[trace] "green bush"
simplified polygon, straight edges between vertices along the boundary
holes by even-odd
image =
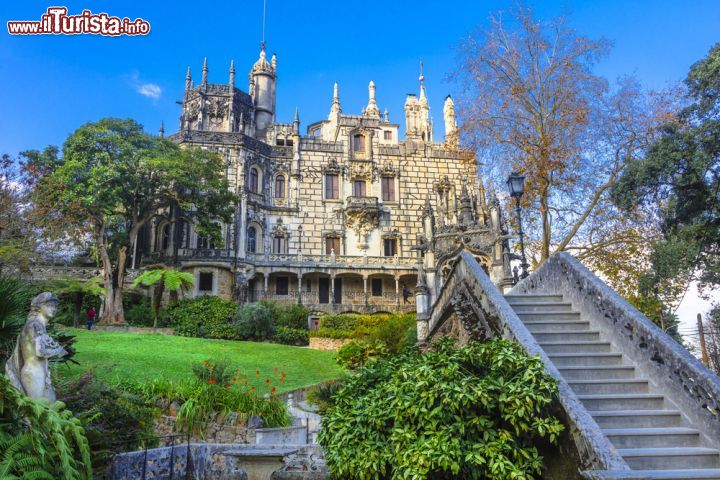
[[[335,315],[326,315],[321,317],[319,327],[321,329],[323,329],[353,331],[359,324],[361,315],[355,314],[339,314]]]
[[[114,453],[135,450],[145,446],[152,447],[157,445],[157,439],[153,430],[153,420],[155,416],[155,406],[138,395],[110,385],[89,371],[78,378],[57,385],[58,399],[65,403],[75,416],[83,420],[91,454],[93,468],[97,472],[103,470]]]
[[[388,353],[395,354],[400,352],[413,345],[408,343],[408,331],[416,331],[416,322],[414,317],[410,316],[394,316],[379,325],[370,334],[371,338],[385,345]]]
[[[271,339],[274,343],[299,346],[307,346],[309,343],[309,331],[306,329],[291,328],[283,326],[278,326],[275,333]]]
[[[274,324],[277,326],[281,326],[295,329],[308,330],[308,319],[309,311],[304,305],[294,304],[279,308],[274,319]]]
[[[0,365],[4,365],[6,361],[11,355],[15,345],[16,339],[25,323],[27,314],[29,311],[30,303],[35,292],[31,286],[22,280],[0,275],[0,308]]]
[[[233,318],[238,307],[234,302],[223,300],[216,296],[201,296],[194,298],[184,299],[166,309],[167,325],[176,328],[176,334],[183,336],[206,338],[231,339],[240,339]]]
[[[235,318],[236,331],[239,339],[261,341],[269,339],[274,335],[275,331],[272,321],[272,314],[270,309],[265,305],[258,303],[242,305],[237,311]]]
[[[335,357],[336,363],[343,367],[350,369],[356,369],[365,365],[371,360],[387,353],[385,345],[377,341],[355,340],[346,344],[339,349]]]
[[[230,383],[233,373],[230,367],[230,362],[226,359],[212,361],[208,359],[196,364],[192,364],[192,370],[194,375],[198,381],[223,385]]]
[[[4,479],[32,479],[91,480],[92,470],[89,445],[81,420],[73,416],[61,401],[50,405],[46,402],[34,400],[15,389],[4,375],[0,375],[0,445],[0,477]]]
[[[540,478],[543,461],[537,449],[545,443],[556,443],[563,426],[550,413],[550,405],[558,390],[554,379],[546,374],[540,358],[527,356],[517,344],[501,339],[455,348],[448,338],[423,355],[416,349],[372,362],[348,379],[332,398],[334,403],[325,414],[319,438],[330,471],[338,479],[397,479],[401,478],[430,479],[466,478],[521,479]]]
[[[310,331],[309,333],[311,337],[329,338],[338,339],[344,339],[353,338],[354,334],[354,331],[338,330],[329,329],[321,328],[316,331]]]
[[[125,315],[125,319],[128,324],[132,326],[145,327],[152,327],[154,323],[150,298],[146,297],[140,297],[137,301],[130,303],[124,307]],[[162,316],[163,319],[167,321],[167,316]],[[159,326],[161,325],[159,321]]]

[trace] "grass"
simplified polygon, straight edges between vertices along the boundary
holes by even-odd
[[[159,378],[179,383],[193,377],[191,366],[207,359],[217,360],[227,358],[234,369],[238,369],[252,381],[260,383],[267,377],[278,377],[273,371],[285,372],[287,376],[283,385],[278,388],[278,392],[290,391],[340,377],[343,370],[333,362],[334,352],[322,351],[276,344],[192,338],[154,334],[140,334],[96,331],[68,328],[70,332],[77,337],[75,358],[81,365],[61,366],[57,369],[60,377],[71,377],[93,368],[96,374],[113,383],[128,380],[143,383]]]

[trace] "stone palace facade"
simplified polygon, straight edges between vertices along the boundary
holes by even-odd
[[[142,233],[137,246],[144,266],[155,264],[175,265],[195,275],[194,295],[212,294],[246,303],[263,299],[304,304],[313,312],[391,312],[415,310],[413,291],[427,287],[433,299],[459,251],[469,248],[497,285],[511,285],[507,241],[497,200],[491,191],[487,196],[478,177],[474,154],[458,148],[453,100],[448,96],[444,104],[445,142],[433,142],[433,124],[421,74],[418,95],[408,94],[405,104],[405,140],[399,138],[400,124],[392,123],[376,102],[374,82],[370,81],[368,104],[359,115],[344,114],[336,83],[327,118],[309,125],[303,134],[297,112],[292,123],[276,122],[276,89],[278,65],[274,54],[268,61],[264,47],[249,74],[249,94],[236,87],[235,68],[231,61],[227,84],[208,83],[208,62],[204,62],[200,84],[194,84],[188,68],[179,131],[169,137],[181,145],[215,151],[226,160],[226,177],[240,198],[232,223],[221,226],[223,245],[217,245],[194,232],[192,212],[162,212]]]

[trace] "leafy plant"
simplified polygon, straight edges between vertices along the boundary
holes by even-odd
[[[154,329],[158,327],[158,319],[163,293],[167,290],[170,294],[172,303],[176,303],[178,290],[186,291],[194,285],[194,279],[193,275],[187,272],[183,272],[172,269],[162,268],[149,270],[144,272],[133,281],[132,286],[135,287],[142,285],[147,287],[154,286],[152,300],[153,324]]]
[[[226,359],[212,361],[208,359],[192,366],[193,373],[198,380],[203,383],[214,383],[222,385],[225,385],[229,383],[232,377],[232,373],[229,361]]]
[[[323,328],[318,329],[317,331],[309,331],[310,337],[331,338],[336,339],[348,339],[354,337],[354,332],[345,330],[338,330]]]
[[[272,321],[272,314],[269,308],[259,303],[247,304],[240,307],[237,312],[235,319],[238,337],[242,339],[263,341],[270,338],[274,335],[275,331]]]
[[[340,389],[343,385],[343,381],[329,381],[314,386],[307,392],[307,399],[308,403],[313,404],[318,407],[318,411],[322,416],[329,408],[335,404],[333,397]]]
[[[13,387],[5,376],[0,375],[0,479],[39,479],[90,480],[92,473],[90,450],[84,429],[80,419],[74,417],[61,401],[50,405],[44,401],[37,401],[21,393]]]
[[[308,319],[309,311],[304,305],[294,304],[278,308],[274,316],[274,324],[279,327],[284,327],[301,330],[308,330]]]
[[[340,348],[336,355],[335,360],[337,364],[349,369],[356,369],[363,366],[376,357],[386,354],[387,350],[384,344],[378,341],[372,341],[356,340],[346,344]]]
[[[540,358],[527,356],[517,344],[501,339],[455,348],[451,339],[445,339],[424,355],[415,349],[372,362],[347,379],[332,399],[334,403],[326,412],[319,438],[331,473],[337,478],[350,479],[483,479],[533,479],[540,475],[543,464],[537,447],[543,443],[555,443],[563,427],[548,411],[557,389],[554,379],[547,375]]]
[[[207,338],[236,339],[240,338],[233,320],[237,307],[234,302],[223,300],[216,296],[201,296],[194,298],[180,300],[177,304],[169,306],[167,310],[168,324],[176,327],[176,334],[183,336]]]
[[[137,449],[143,446],[153,447],[158,443],[153,431],[154,406],[140,395],[127,391],[120,387],[111,385],[99,378],[92,372],[87,372],[78,378],[57,385],[58,396],[74,414],[84,422],[86,434],[91,452],[93,468],[97,472],[107,467],[107,463],[113,454]]]
[[[24,325],[31,301],[34,293],[31,287],[26,283],[21,280],[5,276],[0,275],[0,308],[0,365],[4,365],[6,361],[11,355],[15,345],[16,339]]]
[[[270,339],[275,343],[299,346],[305,346],[309,344],[309,331],[306,329],[291,328],[283,326],[278,326],[275,333]]]

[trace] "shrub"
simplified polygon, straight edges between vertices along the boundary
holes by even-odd
[[[13,387],[4,375],[0,375],[0,454],[0,477],[9,479],[20,478],[79,480],[91,480],[92,470],[88,441],[80,419],[74,417],[61,401],[49,406],[46,402],[35,400],[21,393]]]
[[[335,357],[336,363],[343,367],[350,369],[356,369],[365,365],[373,358],[387,353],[385,346],[381,342],[373,341],[364,341],[353,341],[346,344],[339,349]]]
[[[339,381],[332,381],[321,383],[310,388],[307,394],[307,399],[308,403],[317,406],[319,414],[323,416],[329,408],[334,405],[333,396],[339,391],[343,384],[343,382],[338,380]]]
[[[354,334],[354,331],[338,330],[329,329],[323,328],[318,329],[320,330],[309,332],[311,337],[331,338],[338,339],[342,339],[353,338]]]
[[[192,370],[197,380],[203,383],[216,383],[222,385],[224,385],[230,382],[233,375],[228,359],[215,360],[217,361],[205,360],[192,366]]]
[[[247,304],[239,308],[235,317],[236,331],[239,338],[247,340],[254,340],[261,341],[271,338],[275,331],[272,321],[272,314],[270,309],[266,306],[259,303]]]
[[[278,308],[274,317],[274,322],[276,326],[281,326],[295,329],[308,330],[308,319],[309,311],[304,305],[294,304]]]
[[[125,319],[129,325],[143,327],[152,327],[154,322],[150,299],[143,296],[138,299],[134,302],[128,302],[128,304],[125,308]],[[167,315],[161,318],[167,319]]]
[[[380,324],[375,330],[371,332],[371,338],[384,344],[389,354],[397,354],[413,344],[408,344],[408,332],[411,330],[416,330],[416,322],[414,317],[410,316],[395,316]]]
[[[273,342],[282,344],[300,346],[305,346],[309,344],[309,333],[307,329],[303,329],[291,328],[283,326],[278,326],[275,333],[272,338]]]
[[[201,296],[194,298],[184,299],[166,309],[167,323],[176,328],[176,334],[183,336],[207,338],[232,339],[239,338],[233,319],[237,306],[234,302],[223,300],[216,296]]]
[[[58,397],[76,416],[85,422],[85,429],[91,453],[93,467],[96,472],[105,468],[113,453],[135,450],[143,446],[152,447],[158,443],[153,430],[153,421],[155,410],[152,404],[138,395],[110,385],[89,371],[78,378],[57,386]]]
[[[353,331],[358,326],[361,316],[357,314],[340,314],[336,315],[326,315],[321,317],[319,327],[321,329],[323,329]]]
[[[384,478],[403,478],[426,479],[457,478],[531,479],[542,472],[542,460],[536,448],[546,442],[555,443],[563,427],[548,411],[558,388],[553,378],[547,375],[540,358],[527,356],[517,344],[501,339],[455,348],[452,341],[448,339],[440,342],[424,355],[416,349],[370,363],[348,379],[333,397],[335,404],[326,411],[319,437],[329,469],[335,477],[349,479]]]
[[[0,365],[4,365],[6,361],[11,355],[15,345],[16,339],[25,323],[27,315],[34,292],[31,286],[21,280],[5,276],[0,275],[0,308]]]

